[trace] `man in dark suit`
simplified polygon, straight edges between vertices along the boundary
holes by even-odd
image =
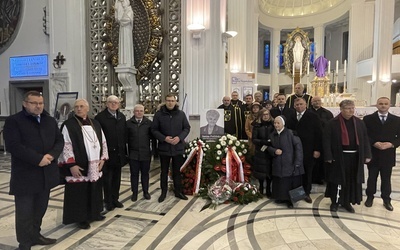
[[[219,136],[224,134],[224,128],[216,124],[220,116],[219,112],[216,110],[211,109],[206,112],[206,119],[208,124],[206,126],[200,127],[200,136],[215,135],[219,135]]]
[[[287,107],[286,106],[286,97],[283,93],[279,93],[277,97],[277,106],[271,109],[270,113],[273,118],[277,117],[278,116],[283,115],[287,118],[286,128],[292,129],[293,127],[290,120],[287,119],[296,114],[294,110]]]
[[[18,113],[7,118],[4,127],[4,137],[7,149],[11,154],[11,169],[10,192],[15,198],[15,212],[16,236],[19,243],[19,249],[31,249],[31,246],[38,245],[48,245],[56,243],[56,239],[45,238],[40,232],[43,217],[45,214],[49,201],[50,189],[58,185],[60,180],[57,160],[63,149],[64,143],[63,137],[54,118],[49,115],[44,109],[44,101],[42,95],[36,91],[30,91],[25,94],[23,104],[23,110]]]
[[[334,117],[333,116],[332,112],[322,106],[322,104],[321,97],[317,96],[313,96],[311,102],[311,106],[309,109],[319,117],[323,130],[328,121],[330,120]],[[323,156],[323,152],[321,152],[321,156],[316,160],[316,164],[313,171],[313,183],[322,184],[323,184],[323,180],[325,179],[325,173]]]
[[[391,192],[391,181],[392,167],[395,166],[396,158],[396,149],[400,144],[400,117],[390,114],[388,111],[390,107],[390,100],[386,97],[382,97],[377,100],[376,108],[378,109],[375,113],[365,116],[363,120],[366,126],[369,139],[371,145],[372,157],[371,161],[368,164],[368,177],[366,193],[367,195],[365,206],[370,207],[372,206],[377,187],[377,178],[380,173],[381,179],[381,196],[385,208],[390,211],[393,211],[393,207],[391,204],[391,200],[390,196]]]
[[[127,163],[126,150],[126,118],[124,114],[119,111],[120,102],[118,97],[114,95],[110,95],[107,99],[106,108],[95,117],[95,118],[101,125],[103,131],[106,138],[108,150],[109,158],[106,162],[103,169],[104,177],[104,182],[103,186],[104,192],[104,199],[105,207],[108,211],[112,211],[116,207],[122,209],[123,205],[119,200],[119,195],[121,179],[121,168]]]
[[[302,143],[303,149],[303,161],[305,172],[303,176],[303,186],[307,196],[304,200],[308,203],[312,203],[311,197],[309,196],[311,191],[312,185],[312,177],[313,169],[316,163],[316,159],[320,158],[320,153],[322,149],[322,127],[318,116],[311,111],[307,109],[306,103],[305,99],[301,98],[296,98],[294,105],[297,114],[291,116],[290,118],[294,125],[293,129],[300,138]]]

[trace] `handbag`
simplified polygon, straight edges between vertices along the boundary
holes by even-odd
[[[292,203],[294,203],[298,201],[302,200],[307,197],[304,189],[303,186],[300,186],[296,188],[289,191],[289,195]]]

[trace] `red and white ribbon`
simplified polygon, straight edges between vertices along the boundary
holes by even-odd
[[[244,181],[244,174],[243,165],[241,160],[236,151],[234,150],[230,147],[228,147],[228,149],[226,159],[226,177],[234,181],[239,181],[243,183]],[[232,176],[233,174],[232,168],[233,162],[236,162],[238,167],[238,176]]]
[[[203,144],[201,141],[197,142],[197,147],[193,148],[189,154],[186,160],[183,164],[180,169],[181,173],[191,162],[196,155],[196,162],[195,169],[196,175],[195,173],[194,188],[193,187],[194,194],[197,194],[199,191],[200,182],[201,178],[201,170],[204,153],[202,148]]]

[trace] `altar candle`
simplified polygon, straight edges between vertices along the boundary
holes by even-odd
[[[295,76],[295,63],[293,63],[293,79]]]
[[[338,74],[339,64],[338,59],[336,62],[336,73],[335,71],[336,75]]]
[[[330,69],[331,63],[332,62],[328,61],[328,75],[330,75]]]
[[[347,62],[347,60],[344,60],[344,76],[346,74]]]
[[[307,67],[307,77],[309,75],[310,63],[308,60]]]

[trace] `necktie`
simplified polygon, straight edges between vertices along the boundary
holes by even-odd
[[[385,120],[386,116],[382,115],[381,116],[381,123],[384,124],[385,122]]]
[[[36,116],[36,118],[37,120],[39,124],[40,122],[41,117],[40,116]]]
[[[138,121],[137,119],[138,124],[138,126],[141,122],[140,118]]]
[[[302,115],[303,114],[299,113],[297,115],[297,120],[299,121],[301,119]]]

